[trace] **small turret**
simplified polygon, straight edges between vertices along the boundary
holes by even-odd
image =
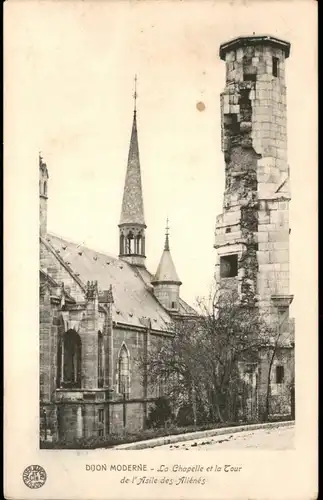
[[[182,284],[179,278],[170,252],[168,219],[167,221],[164,250],[159,264],[156,273],[151,282],[154,288],[154,294],[161,304],[168,310],[176,312],[179,308],[179,289],[181,284]]]

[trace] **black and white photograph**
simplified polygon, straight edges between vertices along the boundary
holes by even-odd
[[[7,24],[6,49],[9,147],[15,152],[17,138],[28,132],[21,149],[9,160],[18,191],[26,194],[16,204],[32,213],[19,222],[31,264],[21,264],[25,294],[35,297],[30,308],[36,327],[29,344],[21,339],[20,356],[26,359],[25,377],[33,376],[32,394],[39,395],[33,418],[34,434],[28,434],[38,459],[26,461],[22,483],[30,489],[39,488],[51,499],[48,457],[62,453],[110,454],[137,450],[146,464],[148,450],[172,460],[178,452],[189,460],[190,453],[254,452],[254,463],[260,451],[293,453],[299,444],[296,433],[305,390],[303,379],[310,365],[298,376],[308,337],[308,354],[315,348],[313,318],[305,319],[315,284],[316,158],[315,153],[315,91],[316,51],[310,26],[315,31],[315,9],[305,10],[308,2],[296,1],[298,20],[293,19],[291,2],[287,2],[105,1],[99,2],[31,2],[30,10],[14,1]],[[209,479],[178,464],[170,484],[202,489]],[[128,475],[139,493],[144,484],[159,484],[167,466],[160,465],[149,474],[143,468]],[[88,476],[111,470],[112,461],[88,458],[77,474]],[[211,467],[235,477],[244,472],[241,460],[222,463],[216,457]]]

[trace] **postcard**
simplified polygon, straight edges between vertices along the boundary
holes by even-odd
[[[317,45],[317,3],[310,1],[111,1],[12,1],[4,4],[4,156],[5,326],[4,445],[5,497],[9,499],[77,500],[148,499],[311,499],[317,496]]]

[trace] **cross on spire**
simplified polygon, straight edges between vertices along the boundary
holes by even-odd
[[[136,102],[138,94],[137,93],[137,75],[135,75],[134,80],[134,91],[133,95],[134,101],[134,111],[136,114]]]
[[[45,162],[41,151],[39,151],[39,167],[43,170],[47,169],[47,167]]]
[[[166,220],[165,237],[165,244],[164,249],[169,251],[169,229],[170,229],[169,225],[169,221],[168,216]]]

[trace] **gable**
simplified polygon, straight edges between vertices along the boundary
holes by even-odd
[[[50,277],[55,282],[59,284],[63,282],[68,293],[77,301],[84,301],[85,288],[69,268],[65,261],[60,257],[52,246],[49,241],[48,241],[41,237],[40,244],[40,270]]]

